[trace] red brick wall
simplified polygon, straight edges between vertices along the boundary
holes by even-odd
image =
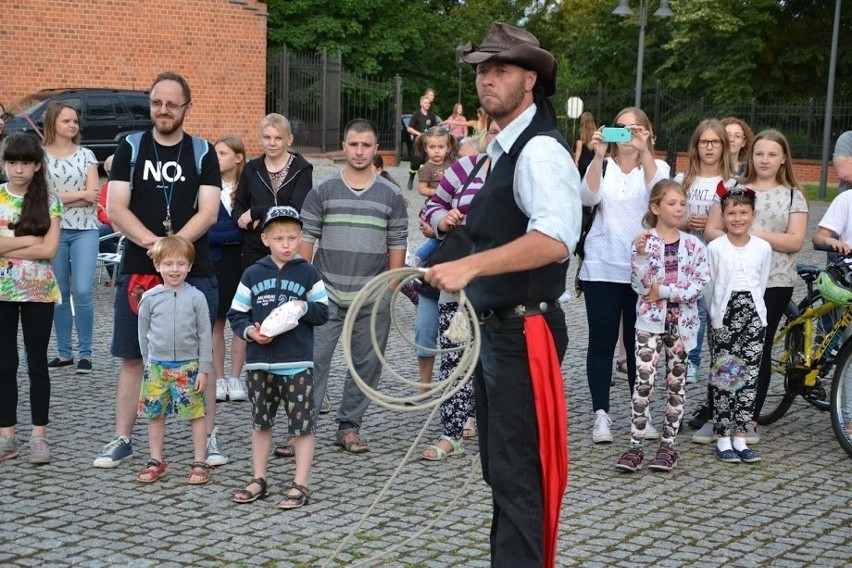
[[[16,2],[3,2],[0,30],[0,57],[5,64],[0,77],[0,100],[7,104],[42,88],[83,87],[101,87],[148,90],[153,79],[161,70],[170,69],[186,76],[192,90],[193,108],[184,125],[188,132],[213,140],[226,132],[242,136],[251,155],[259,152],[257,125],[265,113],[266,63],[266,6],[256,0],[21,0]]]
[[[794,170],[797,180],[801,183],[819,183],[821,172],[821,162],[818,160],[806,160],[802,159],[798,160],[794,160]],[[685,172],[687,165],[687,155],[684,153],[679,153],[677,159],[677,172]],[[828,173],[828,184],[836,186],[839,182],[836,173],[831,162],[829,162]],[[665,154],[658,154],[659,159],[665,159]]]

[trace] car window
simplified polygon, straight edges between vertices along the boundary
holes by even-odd
[[[88,97],[87,104],[86,120],[91,121],[114,120],[118,114],[115,104],[116,100],[115,97],[108,95],[96,95]]]
[[[124,101],[130,113],[134,120],[150,120],[150,104],[147,96],[131,95],[124,98]]]

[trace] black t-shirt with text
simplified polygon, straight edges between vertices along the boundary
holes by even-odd
[[[217,156],[209,142],[208,150],[202,161],[201,174],[199,178],[191,136],[185,133],[182,142],[173,146],[164,146],[155,143],[152,133],[146,131],[141,140],[131,186],[130,211],[155,235],[166,236],[166,228],[163,223],[166,219],[168,196],[171,192],[170,212],[173,231],[177,233],[197,211],[198,190],[201,185],[221,187],[221,178]],[[126,274],[155,274],[156,270],[146,250],[127,239],[121,271]],[[194,242],[196,256],[190,276],[214,276],[207,233]],[[119,145],[115,154],[110,175],[110,181],[130,181],[131,145],[125,141]]]

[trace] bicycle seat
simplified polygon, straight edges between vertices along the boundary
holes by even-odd
[[[806,264],[797,264],[796,267],[797,273],[800,277],[806,281],[814,281],[818,277],[822,270],[822,269],[814,265]]]

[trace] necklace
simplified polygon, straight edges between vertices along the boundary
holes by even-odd
[[[166,206],[166,217],[162,224],[166,231],[166,235],[170,236],[174,235],[170,212],[170,207],[172,200],[175,182],[178,176],[176,174],[172,180],[168,190],[163,185],[163,193]],[[152,136],[152,142],[154,153],[162,175],[163,170],[163,166],[158,155],[156,139]],[[182,136],[179,147],[177,159],[175,163],[179,165],[182,152],[182,148],[184,140]]]

